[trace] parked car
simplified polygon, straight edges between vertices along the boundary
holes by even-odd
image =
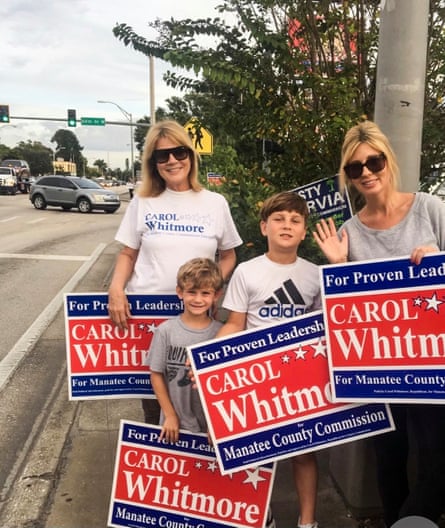
[[[25,160],[11,159],[5,159],[0,163],[0,167],[5,167],[9,168],[13,170],[17,180],[17,186],[21,193],[25,193],[29,192],[30,184],[29,180],[31,176],[29,164]]]
[[[80,212],[86,213],[96,210],[102,210],[108,213],[113,213],[119,209],[120,205],[120,199],[119,195],[111,191],[104,189],[98,184],[90,179],[70,176],[48,175],[40,178],[34,183],[31,186],[29,198],[36,209],[46,209],[47,206],[58,206],[65,210],[69,210],[73,208],[78,208]]]
[[[0,167],[0,192],[5,193],[12,195],[16,195],[18,188],[17,179],[15,173],[13,169],[9,167]]]

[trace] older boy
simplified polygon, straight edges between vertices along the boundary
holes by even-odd
[[[289,317],[293,317],[306,312],[321,309],[321,303],[318,266],[296,255],[299,245],[306,235],[308,212],[307,204],[300,196],[293,192],[283,192],[266,199],[260,211],[260,226],[262,234],[267,237],[268,249],[265,254],[254,258],[237,266],[229,283],[222,306],[230,311],[225,325],[219,330],[217,337],[241,331],[246,329],[276,322],[280,322]],[[294,479],[300,506],[300,515],[297,523],[298,528],[317,528],[318,524],[315,520],[315,512],[318,474],[316,456],[312,453],[292,457]]]

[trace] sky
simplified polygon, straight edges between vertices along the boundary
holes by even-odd
[[[76,109],[77,117],[101,117],[111,121],[128,121],[117,105],[133,115],[133,121],[150,115],[149,62],[147,57],[120,42],[111,31],[117,23],[129,24],[141,37],[154,38],[156,34],[147,24],[157,18],[168,19],[200,18],[221,16],[214,8],[222,2],[214,0],[73,0],[0,0],[0,19],[2,23],[0,34],[0,103],[9,105],[11,118],[10,124],[0,124],[0,142],[12,148],[20,141],[39,141],[54,150],[57,143],[51,143],[51,138],[58,129],[66,127],[66,122],[46,121],[35,119],[14,119],[14,117],[66,118],[68,108]],[[125,159],[130,157],[130,126],[79,126],[75,128],[69,128],[77,137],[90,166],[98,159],[103,159],[110,168],[125,167]],[[162,79],[163,73],[172,66],[155,58],[154,63],[155,89],[155,107],[165,106],[165,100],[173,95],[181,96],[181,92],[169,88]],[[98,100],[111,101],[115,104],[99,104]]]

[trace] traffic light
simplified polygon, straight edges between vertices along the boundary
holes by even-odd
[[[10,119],[9,112],[9,106],[7,105],[0,105],[0,122],[3,123],[9,123]]]
[[[68,109],[67,114],[67,122],[69,127],[76,127],[77,123],[76,114],[76,110],[74,109]]]

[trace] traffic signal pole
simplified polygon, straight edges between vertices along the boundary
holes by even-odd
[[[390,140],[399,161],[402,191],[413,192],[418,190],[419,185],[425,87],[425,79],[428,33],[429,0],[389,0],[383,2],[380,20],[379,49],[375,109],[375,120]]]

